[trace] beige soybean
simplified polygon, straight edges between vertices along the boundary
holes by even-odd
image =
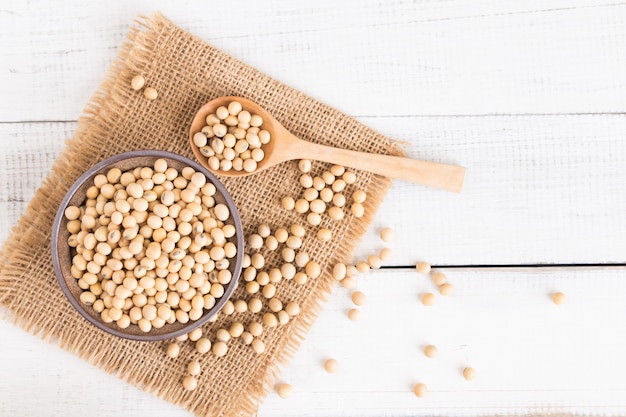
[[[261,311],[263,305],[262,301],[258,298],[253,298],[248,301],[248,310],[253,313],[257,313]]]
[[[299,251],[295,256],[295,265],[298,267],[302,268],[306,266],[310,259],[309,255],[305,252]]]
[[[270,328],[275,327],[278,325],[278,320],[275,314],[271,313],[272,312],[268,312],[263,315],[263,323],[266,327]]]
[[[310,189],[313,185],[313,177],[310,177],[312,176],[308,174],[304,174],[300,176],[299,181],[301,186],[306,189]]]
[[[260,235],[256,234],[250,234],[248,238],[248,246],[252,249],[258,249],[262,247],[263,245],[263,239]]]
[[[231,337],[236,338],[240,337],[243,333],[244,331],[244,327],[242,323],[238,322],[234,322],[233,324],[232,322],[230,329],[229,328],[229,333]]]
[[[289,302],[285,307],[284,311],[290,316],[295,316],[299,314],[300,312],[300,305],[294,302]]]
[[[290,384],[282,383],[284,384],[280,384],[276,387],[276,391],[279,397],[285,399],[289,397],[293,394],[293,388]]]
[[[274,283],[279,283],[282,279],[283,277],[282,272],[280,268],[271,268],[269,272],[268,273],[268,282]],[[262,285],[267,285],[267,282],[263,281],[265,283]],[[273,289],[275,289],[273,287],[269,287]]]
[[[234,312],[234,304],[230,300],[226,302],[222,308],[222,313],[226,315],[232,315]]]
[[[293,264],[289,263],[286,263],[281,266],[280,270],[282,277],[288,280],[289,280],[293,279],[296,273],[296,268]]]
[[[258,270],[264,267],[265,263],[265,259],[263,255],[260,253],[256,253],[251,256],[251,266]]]
[[[224,342],[228,342],[231,338],[230,332],[228,330],[224,329],[218,329],[216,333],[216,339],[219,341]]]
[[[299,285],[302,285],[306,283],[308,279],[308,277],[306,274],[306,273],[300,271],[296,273],[293,279],[294,282]]]
[[[297,237],[302,238],[305,236],[306,230],[302,225],[298,224],[295,224],[291,225],[290,230],[289,230],[292,235]]]
[[[143,76],[141,75],[137,75],[132,78],[131,83],[131,88],[136,91],[137,91],[141,90],[144,86],[145,84],[145,80]]]
[[[342,207],[345,205],[346,201],[346,199],[344,195],[340,193],[338,193],[334,195],[332,201],[333,205],[337,207]]]
[[[358,306],[361,306],[365,304],[367,299],[366,295],[362,292],[360,291],[356,291],[352,293],[351,298],[353,303]]]
[[[65,210],[64,215],[65,213],[65,217],[69,220],[75,220],[79,218],[81,214],[81,210],[79,207],[73,206],[68,206]]]
[[[321,268],[319,264],[317,262],[313,261],[309,261],[306,265],[305,267],[305,271],[308,276],[313,279],[318,278],[321,274]]]
[[[271,233],[271,229],[269,225],[265,224],[260,224],[257,229],[257,233],[262,237],[264,238],[268,237]]]
[[[291,235],[285,241],[286,246],[291,249],[299,249],[302,245],[302,240],[300,237]],[[327,229],[322,229],[325,230],[329,230]],[[329,239],[327,240],[330,240],[330,236]]]
[[[343,175],[344,174],[346,170],[344,166],[340,165],[333,165],[332,167],[331,165],[330,171],[335,177],[339,177]]]
[[[261,323],[257,322],[251,322],[248,326],[249,331],[253,336],[257,337],[261,335],[263,331],[263,326]]]
[[[265,285],[262,290],[262,294],[265,298],[269,299],[273,298],[276,293],[276,287],[274,284],[270,283],[266,285]]]
[[[432,272],[431,277],[436,286],[440,286],[444,285],[447,281],[447,277],[443,272],[439,271],[436,271]]]
[[[180,347],[177,343],[173,342],[173,343],[168,344],[166,352],[167,356],[171,358],[177,358],[180,352]]]
[[[234,301],[233,306],[234,304],[234,312],[237,313],[242,313],[247,311],[248,310],[247,303],[245,300],[241,299]]]
[[[565,294],[561,292],[554,292],[556,293],[552,294],[552,299],[553,303],[557,305],[561,305],[564,304],[565,300]]]
[[[250,333],[246,331],[244,331],[241,336],[241,338],[243,341],[245,345],[251,345],[254,339],[254,336]]]
[[[340,193],[344,191],[347,185],[345,181],[342,179],[337,179],[339,180],[335,180],[332,185],[331,188],[334,193]]]
[[[182,384],[185,390],[191,391],[195,390],[197,388],[198,382],[196,378],[192,375],[188,375],[183,378],[183,380]]]
[[[208,139],[206,134],[202,132],[198,132],[196,133],[195,133],[192,139],[195,146],[199,148],[201,148],[205,147],[208,143]],[[207,155],[211,157],[215,153],[213,149],[209,147],[205,148],[212,151]]]
[[[242,104],[236,101],[232,101],[232,102],[228,104],[227,109],[229,115],[237,116],[242,110]],[[246,111],[247,115],[247,120],[249,123],[250,116],[249,112]]]
[[[337,360],[331,358],[324,361],[324,369],[329,373],[336,373],[338,369],[339,366]]]
[[[382,260],[379,256],[375,255],[369,255],[368,258],[367,262],[372,269],[380,269],[382,265]]]
[[[319,199],[326,203],[330,203],[331,202],[334,195],[333,191],[329,188],[325,188],[319,191]]]
[[[222,341],[218,341],[220,342],[217,342],[213,345],[212,350],[213,354],[217,357],[221,357],[225,356],[228,350],[227,344]]]
[[[332,233],[329,229],[325,228],[322,228],[318,230],[317,235],[318,240],[322,242],[327,242],[331,240],[332,238]]]
[[[294,204],[294,210],[298,213],[302,214],[306,213],[309,209],[309,201],[306,201],[308,200],[301,198],[303,199],[298,199]]]
[[[425,396],[427,392],[427,388],[425,384],[421,383],[418,383],[414,385],[413,390],[414,395],[421,398]]]
[[[312,178],[312,187],[319,191],[326,187],[326,183],[322,177],[318,176]]]
[[[434,358],[437,354],[438,351],[436,346],[432,345],[426,345],[423,350],[425,356],[429,357],[430,358]]]
[[[265,343],[259,339],[254,339],[251,344],[252,347],[254,351],[258,354],[260,354],[264,352],[266,348]]]
[[[227,118],[230,114],[227,107],[225,106],[221,106],[217,108],[215,113],[217,117],[221,120],[223,120]]]
[[[333,268],[333,277],[338,281],[339,281],[343,280],[346,276],[346,265],[342,263],[337,263]]]
[[[345,184],[354,184],[356,181],[356,176],[353,172],[347,171],[342,175],[342,179],[347,183]]]
[[[189,340],[194,341],[194,342],[199,340],[202,336],[202,329],[200,328],[198,328],[193,330],[187,334]]]
[[[435,295],[432,293],[428,292],[422,295],[421,301],[424,306],[430,306],[434,305],[435,301]]]
[[[310,210],[315,213],[321,214],[325,212],[326,208],[326,203],[320,199],[316,199],[312,201],[311,200],[309,207]]]
[[[146,99],[150,100],[154,100],[158,97],[158,93],[156,89],[152,87],[147,87],[144,91],[144,95]]]
[[[357,190],[353,193],[352,197],[354,202],[357,203],[361,203],[365,202],[367,196],[364,190]]]
[[[310,202],[318,198],[319,194],[319,191],[318,191],[313,188],[308,188],[303,192],[302,197],[306,200]]]
[[[427,274],[431,271],[431,266],[428,262],[422,261],[421,261],[417,263],[415,267],[418,273]]]
[[[200,374],[201,370],[201,366],[198,360],[193,360],[189,362],[187,367],[187,371],[189,375],[196,376]]]
[[[361,312],[359,309],[353,308],[349,310],[347,314],[349,319],[352,321],[354,321],[359,320],[361,316]]]
[[[269,131],[265,130],[260,130],[258,133],[258,135],[260,143],[264,145],[269,143],[271,139],[271,137]]]
[[[344,218],[344,214],[343,210],[339,207],[335,206],[328,208],[328,214],[331,219],[336,220],[340,220]]]
[[[275,237],[279,243],[285,243],[290,235],[286,229],[281,227],[276,230],[274,234]]]
[[[278,240],[273,236],[268,236],[266,239],[265,244],[266,248],[271,251],[276,250],[279,244]]]
[[[383,228],[380,232],[380,236],[383,241],[386,242],[390,242],[392,241],[394,237],[394,233],[392,229],[390,228]]]
[[[467,380],[469,381],[475,379],[476,373],[473,367],[465,367],[463,371],[463,377]]]
[[[277,298],[273,298],[268,302],[268,306],[271,311],[275,313],[276,313],[282,310],[283,306],[282,302],[278,299]]]
[[[268,272],[264,271],[260,271],[257,275],[256,280],[259,284],[259,285],[263,286],[267,285],[270,281],[274,282],[273,278],[272,280],[271,280]],[[274,281],[277,282],[281,279],[279,277],[278,281]]]
[[[307,214],[307,223],[308,223],[313,226],[317,226],[321,224],[322,220],[321,214],[312,212]]]
[[[356,218],[360,218],[364,216],[365,210],[363,205],[359,203],[353,203],[351,207],[351,211],[353,215]]]
[[[362,273],[366,273],[370,271],[370,266],[367,262],[363,261],[358,261],[355,266],[358,272]]]
[[[303,173],[308,173],[311,171],[312,167],[312,162],[309,160],[305,159],[298,161],[298,169]]]
[[[440,286],[439,287],[439,291],[441,295],[448,296],[450,295],[454,292],[454,288],[452,284],[448,283],[445,283]]]
[[[295,200],[291,197],[284,197],[281,201],[281,205],[284,209],[289,210],[293,210],[295,207]]]
[[[336,178],[335,177],[330,171],[324,171],[322,175],[322,178],[324,182],[326,185],[330,185],[333,184]]]
[[[279,324],[284,325],[288,323],[290,319],[290,317],[288,313],[286,311],[282,310],[277,313],[276,312]]]
[[[243,167],[244,171],[249,172],[254,172],[257,168],[257,162],[253,159],[247,159],[243,161]]]

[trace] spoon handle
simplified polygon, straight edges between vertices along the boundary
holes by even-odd
[[[299,139],[297,145],[298,159],[303,158],[313,159],[354,168],[389,177],[453,192],[460,192],[463,185],[466,168],[460,166],[412,159],[403,157],[368,153],[342,149],[316,144]]]

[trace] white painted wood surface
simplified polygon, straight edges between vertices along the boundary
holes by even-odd
[[[182,27],[265,72],[353,116],[390,137],[410,143],[413,157],[463,164],[469,168],[466,189],[458,196],[399,182],[395,183],[356,255],[361,256],[381,247],[376,231],[389,224],[397,230],[392,265],[409,266],[422,258],[439,265],[473,267],[446,270],[458,290],[452,298],[439,298],[431,309],[419,305],[418,296],[433,285],[409,268],[374,272],[358,282],[369,298],[362,321],[353,323],[344,318],[349,301],[346,290],[338,288],[283,378],[295,386],[294,397],[283,401],[272,393],[260,407],[261,416],[483,415],[558,412],[610,415],[626,415],[626,384],[620,374],[626,366],[625,308],[626,265],[626,118],[626,4],[597,1],[362,1],[241,1],[235,5],[197,1],[75,2],[36,3],[8,0],[0,4],[0,207],[0,241],[4,239],[75,128],[76,119],[115,56],[135,16],[161,10]],[[0,323],[0,415],[184,415],[188,413],[138,390],[6,322]],[[319,362],[328,355],[340,360],[340,373],[326,375]],[[427,360],[418,348],[428,341],[440,346],[440,357]],[[427,398],[414,398],[409,387],[420,380],[431,388]],[[554,307],[547,295],[558,288],[569,296],[565,306]],[[468,384],[458,370],[468,362],[477,369],[478,379]],[[536,268],[535,264],[611,264],[619,266]],[[523,270],[504,267],[521,264],[534,266]],[[500,265],[504,268],[482,268],[478,265]]]

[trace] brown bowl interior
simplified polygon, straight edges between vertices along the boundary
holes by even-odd
[[[189,332],[205,323],[222,308],[231,295],[237,285],[243,259],[243,233],[239,215],[232,199],[220,181],[205,168],[190,159],[169,152],[146,150],[120,154],[101,162],[90,169],[73,184],[60,206],[54,222],[51,246],[53,266],[62,289],[70,302],[86,319],[99,328],[120,337],[136,340],[151,341],[172,338]],[[70,234],[67,230],[67,220],[64,215],[65,208],[71,205],[80,206],[84,204],[86,199],[86,190],[93,185],[93,178],[98,174],[105,174],[110,169],[116,167],[124,171],[140,166],[152,166],[159,157],[167,160],[168,166],[181,170],[185,165],[205,174],[207,181],[213,183],[217,189],[215,197],[216,203],[223,203],[229,207],[231,215],[226,222],[235,226],[236,234],[230,240],[238,247],[236,261],[231,263],[229,268],[233,277],[230,283],[226,286],[224,296],[218,299],[214,307],[205,311],[200,319],[183,324],[178,322],[167,324],[160,328],[154,328],[148,333],[143,332],[137,325],[131,324],[127,329],[121,329],[114,323],[105,323],[93,308],[82,303],[79,298],[82,290],[70,272],[74,250],[67,243]]]

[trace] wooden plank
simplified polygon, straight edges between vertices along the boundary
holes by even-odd
[[[368,295],[361,322],[348,322],[344,312],[351,307],[348,290],[340,289],[334,294],[299,353],[282,376],[283,381],[291,383],[295,388],[293,397],[286,401],[272,394],[262,408],[260,415],[272,416],[287,415],[294,416],[347,414],[355,416],[382,415],[477,415],[547,413],[623,414],[626,410],[626,384],[618,374],[625,364],[622,352],[626,340],[621,334],[626,317],[620,289],[624,287],[624,269],[557,269],[546,271],[518,270],[483,270],[445,271],[456,286],[456,294],[448,298],[439,297],[433,307],[423,307],[418,300],[420,294],[434,289],[429,279],[411,271],[387,271],[373,273],[359,281],[358,288]],[[328,357],[337,358],[341,371],[332,375],[325,373],[320,363]],[[411,387],[416,382],[426,383],[431,391],[422,400],[412,396]],[[565,291],[567,302],[562,306],[553,305],[548,295],[555,290]],[[434,359],[427,359],[420,350],[426,343],[438,346],[439,355]],[[469,365],[476,369],[477,379],[469,383],[462,378],[460,370]]]
[[[626,263],[626,219],[623,208],[626,203],[626,192],[624,188],[626,149],[623,144],[623,133],[626,128],[626,117],[617,116],[574,116],[375,118],[361,120],[388,135],[410,143],[409,157],[460,164],[468,167],[465,188],[461,194],[451,194],[398,181],[394,185],[370,229],[370,236],[375,235],[381,227],[390,226],[396,230],[397,240],[392,246],[397,255],[391,264],[406,265],[424,259],[436,264],[472,264],[601,263]],[[379,250],[382,242],[367,236],[357,255],[361,256]]]
[[[3,6],[0,15],[0,35],[3,39],[0,86],[4,99],[0,105],[0,121],[75,120],[119,49],[135,16],[160,9],[184,28],[280,80],[352,115],[442,115],[503,113],[624,112],[625,84],[621,81],[626,69],[623,26],[626,15],[626,5],[595,1],[503,2],[495,0],[469,4],[461,1],[400,3],[391,0],[353,4],[324,0],[312,4],[297,2],[288,5],[276,0],[259,4],[249,1],[239,7],[219,8],[219,17],[202,1],[166,2],[162,0],[147,4],[119,1],[79,5],[67,0],[57,2],[54,8],[30,7],[27,3],[13,2]],[[219,25],[220,20],[235,24]]]
[[[456,291],[451,297],[438,297],[433,307],[423,307],[418,300],[422,293],[435,290],[430,279],[411,270],[376,271],[358,279],[358,288],[369,296],[360,321],[350,322],[345,311],[350,308],[349,291],[341,288],[335,290],[306,340],[280,379],[295,387],[293,398],[281,400],[272,392],[261,406],[260,416],[462,415],[467,416],[542,413],[578,413],[588,415],[623,415],[626,411],[626,381],[620,373],[626,365],[623,353],[626,348],[626,338],[622,337],[626,322],[626,304],[622,302],[626,284],[624,268],[445,270]],[[86,364],[72,355],[23,332],[5,321],[0,321],[0,368],[7,377],[0,379],[0,415],[39,415],[41,410],[70,417],[82,415],[87,408],[95,415],[164,415],[181,416],[187,414]],[[413,396],[410,386],[419,380],[429,386],[429,394],[422,400]],[[340,368],[336,374],[326,374],[320,363],[328,357],[337,358]],[[468,365],[476,368],[477,376],[471,383],[461,378],[460,369]],[[436,358],[428,359],[421,352],[422,345],[434,343],[440,352]],[[548,296],[555,290],[563,291],[567,297],[565,305],[555,306]]]
[[[70,138],[77,123],[18,123],[16,124],[0,124],[0,214],[0,242],[4,241],[11,229],[23,212],[37,189],[48,174],[56,158],[62,151],[65,139]]]
[[[396,240],[390,246],[396,254],[389,265],[410,265],[421,259],[442,265],[473,264],[596,263],[626,263],[626,219],[623,208],[626,204],[626,190],[622,184],[626,174],[626,149],[623,145],[623,133],[626,129],[626,117],[615,115],[598,116],[401,117],[361,118],[363,122],[387,135],[414,144],[408,152],[411,157],[461,164],[468,167],[466,185],[462,194],[451,194],[398,181],[394,184],[356,255],[360,257],[381,249],[382,243],[376,236],[381,227],[390,226],[396,230]],[[0,238],[4,238],[62,149],[64,139],[72,134],[75,123],[0,124],[0,210],[8,215],[0,217]]]

